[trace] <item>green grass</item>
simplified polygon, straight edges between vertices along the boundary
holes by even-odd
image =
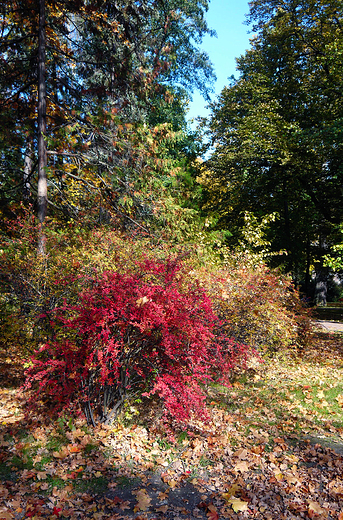
[[[135,477],[129,477],[122,475],[115,478],[116,482],[119,488],[123,488],[134,487],[140,483],[140,479]]]
[[[48,477],[45,481],[49,484],[49,488],[50,489],[46,490],[51,492],[53,488],[62,489],[64,489],[68,483],[68,482],[58,477]]]
[[[11,468],[8,464],[8,462],[1,462],[0,465],[0,481],[16,481],[17,479],[17,473],[13,470]]]
[[[98,448],[98,445],[90,443],[91,444],[87,444],[84,449],[84,454],[87,455],[91,454],[92,452]]]
[[[320,429],[328,431],[331,425],[341,428],[343,424],[343,368],[339,358],[330,363],[326,358],[324,362],[316,362],[304,359],[287,360],[277,356],[261,366],[259,372],[251,375],[245,374],[236,378],[233,387],[229,389],[218,385],[213,386],[209,401],[231,414],[237,414],[237,425],[244,417],[244,434],[248,436],[251,426],[257,421],[267,429],[275,427],[282,433],[292,433],[299,434],[304,428],[316,430]]]
[[[51,436],[47,443],[46,444],[46,449],[53,452],[55,451],[59,452],[61,448],[69,443],[69,440],[63,435],[59,435],[55,436]]]
[[[199,466],[205,468],[209,466],[211,466],[215,464],[212,460],[205,458],[207,457],[201,456],[199,460]]]
[[[18,470],[22,470],[26,469],[31,470],[33,467],[33,462],[31,457],[29,457],[21,458],[17,456],[13,456],[7,463],[14,467]]]
[[[85,492],[90,493],[101,493],[105,491],[108,487],[108,479],[103,476],[99,477],[92,477],[86,480],[80,479],[74,481],[74,490],[81,493]]]
[[[35,464],[35,469],[39,471],[45,470],[44,469],[45,465],[49,464],[53,459],[54,458],[48,455],[44,455],[46,456],[42,456],[41,460]]]

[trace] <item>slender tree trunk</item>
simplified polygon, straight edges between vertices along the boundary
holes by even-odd
[[[311,263],[310,248],[310,240],[308,235],[306,245],[306,265],[305,284],[305,293],[308,298],[310,295],[309,290],[310,292],[310,267]]]
[[[46,172],[47,160],[47,152],[45,139],[46,129],[46,44],[45,21],[45,0],[39,0],[39,30],[38,53],[38,198],[37,202],[38,206],[38,215],[40,230],[38,240],[38,253],[44,255],[46,250],[46,240],[44,230],[44,223],[47,212],[47,176]]]
[[[31,179],[33,166],[33,162],[32,158],[33,154],[32,146],[32,142],[30,139],[31,136],[29,136],[27,142],[25,157],[24,161],[24,165],[23,188],[23,197],[24,201],[28,201],[30,197],[31,189],[30,181]]]
[[[288,254],[287,261],[289,271],[294,271],[294,259],[292,254],[291,241],[290,220],[289,211],[288,196],[286,182],[284,178],[283,183],[283,208],[284,222],[285,240],[286,250]]]

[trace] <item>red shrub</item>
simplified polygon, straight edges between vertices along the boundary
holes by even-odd
[[[147,260],[129,272],[105,272],[92,281],[91,287],[82,293],[78,305],[59,308],[50,317],[54,340],[45,344],[32,357],[32,365],[27,374],[27,387],[34,389],[32,404],[41,398],[50,400],[54,408],[58,410],[81,403],[88,421],[94,424],[97,416],[101,422],[108,422],[116,413],[128,395],[138,392],[144,395],[158,394],[163,400],[167,411],[179,421],[186,421],[192,411],[205,418],[206,412],[202,385],[220,373],[224,383],[233,365],[246,356],[247,348],[235,345],[220,333],[221,324],[213,310],[211,301],[197,281],[188,279],[185,271],[177,260],[157,261]]]

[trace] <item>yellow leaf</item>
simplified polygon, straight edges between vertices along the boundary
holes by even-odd
[[[239,491],[241,490],[241,486],[237,483],[234,483],[227,491],[227,492],[222,494],[222,497],[226,500],[228,500],[233,496]]]
[[[277,471],[274,474],[276,480],[279,482],[283,480],[283,474],[281,472]]]
[[[247,511],[248,509],[248,503],[243,501],[238,498],[232,497],[228,502],[236,513],[238,512]]]

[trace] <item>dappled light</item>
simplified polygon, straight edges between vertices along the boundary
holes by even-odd
[[[343,337],[320,333],[313,336],[313,346],[305,356],[288,358],[277,356],[235,375],[231,389],[211,385],[208,389],[209,421],[205,423],[195,420],[185,430],[173,427],[174,439],[165,433],[158,404],[151,407],[146,403],[127,407],[115,424],[92,429],[81,419],[64,416],[53,422],[45,422],[32,411],[25,420],[18,390],[3,389],[1,393],[1,509],[2,518],[81,518],[104,519],[137,518],[141,519],[170,518],[253,518],[338,518],[343,509],[343,431],[342,427],[343,407],[342,363]]]

